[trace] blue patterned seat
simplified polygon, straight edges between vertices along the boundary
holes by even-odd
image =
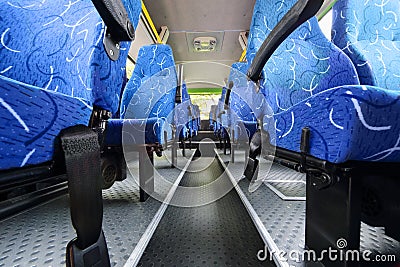
[[[115,119],[109,120],[106,141],[107,145],[122,145],[122,129],[124,125],[133,131],[128,139],[123,140],[133,144],[154,144],[165,145],[167,141],[172,140],[172,129],[170,126],[174,121],[175,95],[176,95],[177,77],[173,55],[170,46],[162,44],[144,46],[140,48],[134,71],[130,80],[129,80],[123,93],[121,107],[121,119]]]
[[[68,1],[0,0],[0,32],[1,38],[0,55],[0,169],[3,170],[43,163],[53,158],[55,138],[62,129],[79,124],[87,125],[94,106],[114,113],[118,110],[120,90],[122,86],[129,43],[121,43],[121,54],[118,60],[114,62],[109,59],[103,48],[103,39],[105,26],[91,1]],[[136,27],[141,9],[140,1],[130,1],[126,6],[132,23]]]
[[[360,86],[355,68],[348,57],[335,46],[327,40],[320,29],[316,18],[312,18],[297,29],[283,42],[264,67],[261,91],[264,96],[263,101],[269,104],[261,105],[257,104],[260,108],[254,111],[258,118],[263,118],[263,129],[270,132],[277,138],[270,141],[277,146],[291,151],[300,152],[300,140],[302,127],[307,127],[311,128],[310,153],[314,157],[336,163],[341,163],[352,160],[367,161],[400,161],[400,144],[400,113],[399,92],[386,90],[381,88],[370,86]],[[250,33],[247,57],[250,63],[263,41],[295,1],[279,1],[272,6],[267,0],[256,0]],[[268,110],[268,105],[272,110],[272,118]]]
[[[400,2],[397,0],[379,1],[375,0],[363,2],[352,0],[339,0],[333,8],[334,12],[333,20],[332,37],[333,42],[347,54],[353,62],[356,68],[361,84],[368,85],[372,85],[393,90],[400,91],[400,22],[398,21],[400,16]]]
[[[214,131],[214,126],[216,125],[214,125],[216,121],[216,111],[217,105],[211,105],[209,116],[209,125],[210,129]]]
[[[184,140],[192,136],[193,132],[192,121],[192,116],[191,112],[192,108],[192,104],[188,92],[186,83],[184,82],[182,86],[182,103],[178,104],[175,109],[175,115],[176,129],[179,134],[179,140]]]
[[[227,88],[225,87],[222,88],[221,96],[219,99],[215,109],[215,117],[216,119],[214,123],[214,135],[219,138],[224,138],[225,134],[225,132],[222,124],[221,117],[224,112],[224,101]]]
[[[239,140],[243,140],[247,142],[253,136],[257,129],[257,120],[254,113],[251,108],[252,104],[252,99],[248,97],[252,95],[250,90],[254,89],[247,85],[248,83],[246,73],[248,69],[248,64],[243,62],[233,63],[230,75],[229,80],[233,82],[233,86],[232,91],[230,97],[229,108],[230,112],[229,117],[229,122],[231,130],[233,130],[232,140],[231,141],[235,142]]]
[[[201,124],[200,109],[198,105],[193,105],[194,114],[193,115],[194,120],[193,129],[193,136],[195,136],[199,133],[198,132],[200,129]]]
[[[192,138],[198,134],[199,127],[198,126],[199,111],[198,106],[194,105],[191,101],[187,88],[186,83],[184,83],[183,91],[183,101],[184,99],[188,102],[187,107],[188,105],[187,109],[190,105],[190,111],[189,118],[188,122],[186,126],[188,130],[188,137]]]

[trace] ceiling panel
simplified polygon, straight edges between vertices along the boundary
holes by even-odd
[[[167,43],[171,46],[174,52],[175,61],[180,62],[184,61],[225,60],[232,62],[236,61],[240,58],[242,51],[238,38],[241,31],[249,31],[253,8],[255,0],[205,0],[201,1],[195,0],[162,0],[154,1],[146,0],[144,1],[157,29],[164,25],[168,26],[170,33],[169,39]],[[193,40],[187,40],[186,35],[187,32],[199,32],[198,36],[205,36],[204,32],[215,32],[218,31],[224,31],[224,36],[222,46],[220,51],[211,52],[195,53],[190,52]]]
[[[140,19],[137,27],[135,33],[135,39],[132,43],[130,49],[129,54],[135,61],[137,58],[138,52],[141,46],[148,45],[153,43],[152,39],[147,32],[147,30],[144,25],[142,19]]]
[[[172,32],[177,31],[208,31],[231,30],[248,30],[250,25],[255,0],[173,0],[144,0],[147,8],[156,26],[159,27],[166,24]]]
[[[168,43],[172,47],[174,54],[175,60],[176,62],[187,61],[215,60],[224,60],[237,61],[240,57],[242,50],[238,38],[240,32],[236,31],[224,32],[222,43],[221,51],[209,52],[192,52],[191,43],[189,47],[188,42],[192,42],[192,40],[187,40],[186,33],[181,32],[179,33],[172,33],[169,38]],[[213,34],[211,33],[208,35],[213,36]],[[204,35],[203,33],[198,35]]]

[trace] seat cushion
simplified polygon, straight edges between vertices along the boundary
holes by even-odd
[[[352,160],[363,161],[377,161],[396,162],[400,161],[400,96],[399,92],[387,90],[378,87],[368,86],[344,86],[331,89],[318,93],[286,110],[274,115],[272,123],[268,117],[263,120],[271,122],[263,125],[265,131],[275,131],[276,125],[276,140],[270,140],[278,146],[293,151],[300,152],[300,143],[301,131],[303,127],[309,127],[311,131],[310,148],[310,155],[334,163],[341,163]]]
[[[148,119],[112,119],[108,121],[108,123],[105,140],[105,144],[109,146],[137,145],[150,144],[157,144],[164,145],[165,143],[164,133],[165,131],[170,134],[171,130],[168,123],[164,119],[156,118],[150,118]]]
[[[233,138],[232,142],[249,142],[257,130],[258,128],[258,122],[256,121],[249,121],[237,120],[235,123],[234,133],[232,138]]]
[[[42,163],[51,160],[53,156],[55,139],[62,129],[79,124],[87,125],[92,111],[88,102],[77,98],[73,98],[68,95],[57,93],[22,83],[0,75],[0,168],[2,170]]]

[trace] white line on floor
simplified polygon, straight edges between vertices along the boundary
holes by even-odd
[[[269,252],[276,252],[280,251],[278,247],[270,235],[254,209],[251,204],[248,200],[239,186],[238,183],[225,164],[217,151],[215,151],[223,167],[234,186],[244,205],[249,213],[249,214],[260,234],[265,243],[268,247]],[[281,260],[277,257],[277,253],[273,253],[274,262],[279,266],[284,267],[289,267],[288,263]]]
[[[137,265],[149,242],[154,233],[164,214],[180,182],[188,167],[192,160],[195,153],[192,153],[192,155],[189,159],[185,166],[176,180],[160,207],[144,233],[129,257],[124,266],[125,267],[132,267]]]

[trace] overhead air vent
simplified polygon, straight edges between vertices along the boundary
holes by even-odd
[[[217,41],[218,40],[214,37],[198,37],[194,39],[193,44],[194,48],[196,52],[207,52],[214,51],[216,47]]]
[[[190,52],[198,53],[201,52],[216,52],[221,51],[224,37],[224,33],[223,31],[221,32],[186,32],[186,34],[187,44]]]

